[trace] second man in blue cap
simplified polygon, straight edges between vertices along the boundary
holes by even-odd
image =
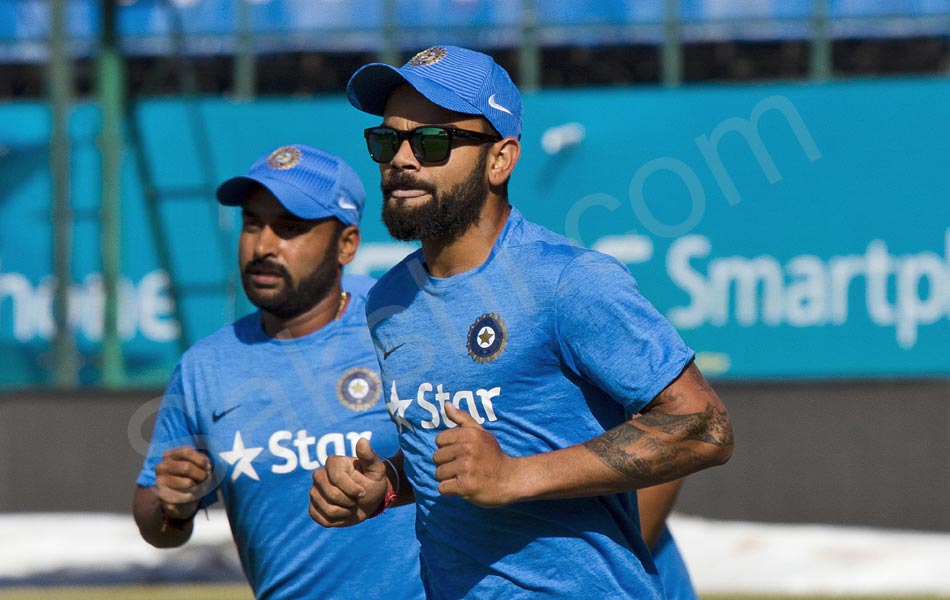
[[[143,538],[157,547],[181,546],[190,538],[198,509],[223,500],[243,568],[256,598],[274,600],[361,598],[417,600],[422,597],[412,509],[396,509],[358,530],[326,531],[308,519],[306,508],[312,473],[334,455],[355,455],[358,440],[368,440],[385,455],[396,453],[398,446],[384,406],[381,382],[365,318],[365,283],[342,277],[343,268],[352,260],[361,240],[358,225],[366,194],[354,171],[337,156],[296,143],[263,155],[245,175],[225,181],[216,194],[222,204],[240,207],[242,225],[237,249],[243,285],[248,298],[259,309],[199,341],[183,355],[164,394],[148,455],[137,481],[133,512]],[[382,579],[369,588],[358,574],[371,565],[384,571]],[[373,468],[386,471],[384,463],[377,461]]]

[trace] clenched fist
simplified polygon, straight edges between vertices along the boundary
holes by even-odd
[[[207,455],[190,446],[181,446],[165,452],[161,461],[155,468],[156,478],[155,488],[163,510],[170,518],[185,519],[191,517],[197,509],[200,499],[208,492],[213,480],[211,476],[211,462]]]
[[[432,458],[437,467],[435,476],[439,483],[439,492],[444,495],[461,497],[481,507],[490,508],[503,506],[517,500],[512,482],[518,481],[515,471],[515,459],[508,455],[502,450],[493,434],[479,425],[469,413],[459,409],[450,403],[445,403],[445,415],[460,426],[441,432],[436,438],[437,449]]]
[[[313,520],[324,527],[344,527],[357,524],[365,520],[376,511],[384,500],[389,488],[385,463],[379,459],[366,439],[362,437],[356,445],[356,457],[340,456],[330,456],[323,467],[313,472],[313,483],[310,493],[310,502],[309,513]]]

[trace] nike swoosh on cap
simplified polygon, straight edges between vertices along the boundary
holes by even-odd
[[[339,207],[345,210],[357,210],[358,208],[356,205],[350,202],[344,197],[341,196],[338,202]]]
[[[497,103],[496,99],[496,94],[492,94],[488,99],[488,103],[490,107],[500,110],[508,114],[513,116],[513,114],[510,110],[503,106]]]

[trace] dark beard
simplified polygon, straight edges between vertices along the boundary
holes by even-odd
[[[324,299],[333,287],[340,274],[340,266],[337,259],[338,234],[327,251],[322,261],[305,277],[295,286],[291,276],[283,266],[266,259],[260,260],[253,260],[246,265],[242,273],[242,284],[249,301],[260,309],[282,320],[289,320],[307,311]],[[279,273],[285,284],[275,296],[260,296],[249,283],[250,274],[256,270]]]
[[[487,198],[488,186],[484,180],[487,155],[487,147],[482,152],[475,167],[464,181],[443,193],[438,193],[433,186],[417,180],[410,174],[404,171],[396,171],[382,184],[383,202],[382,219],[393,238],[404,241],[436,239],[450,241],[456,239],[478,221]],[[389,201],[392,191],[399,189],[419,189],[427,192],[433,197],[423,205],[408,208],[401,206],[399,200]]]

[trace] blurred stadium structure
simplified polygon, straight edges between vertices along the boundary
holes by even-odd
[[[150,427],[144,414],[183,348],[248,308],[233,274],[234,214],[211,203],[215,183],[244,169],[263,149],[294,141],[324,146],[351,161],[371,189],[358,272],[379,274],[407,250],[388,239],[373,210],[375,170],[355,133],[372,122],[349,107],[340,93],[351,71],[370,59],[398,63],[433,42],[464,44],[496,54],[527,93],[523,158],[512,183],[512,200],[531,218],[628,263],[648,295],[677,324],[721,389],[735,421],[739,445],[730,467],[698,475],[685,489],[680,508],[691,514],[728,519],[866,524],[948,531],[950,420],[950,183],[945,176],[950,140],[950,0],[415,0],[0,0],[0,287],[0,474],[0,511],[127,510],[127,492],[141,458],[132,440]],[[112,450],[117,479],[90,487],[86,472]],[[35,464],[60,464],[54,477],[36,477]],[[38,423],[60,425],[46,434]]]
[[[183,57],[194,72],[195,91],[238,95],[338,92],[354,68],[371,57],[399,64],[425,40],[436,39],[490,50],[499,57],[523,88],[656,83],[675,85],[684,81],[786,79],[902,73],[946,72],[950,67],[950,45],[947,40],[950,5],[946,0],[585,0],[372,0],[361,2],[346,0],[61,0],[1,0],[0,5],[0,97],[40,96],[43,92],[43,75],[33,67],[50,57],[51,26],[57,5],[62,7],[70,54],[77,62],[75,86],[81,94],[93,92],[96,71],[93,65],[108,6],[114,4],[119,46],[126,58],[132,94],[177,93],[181,91],[168,66]]]

